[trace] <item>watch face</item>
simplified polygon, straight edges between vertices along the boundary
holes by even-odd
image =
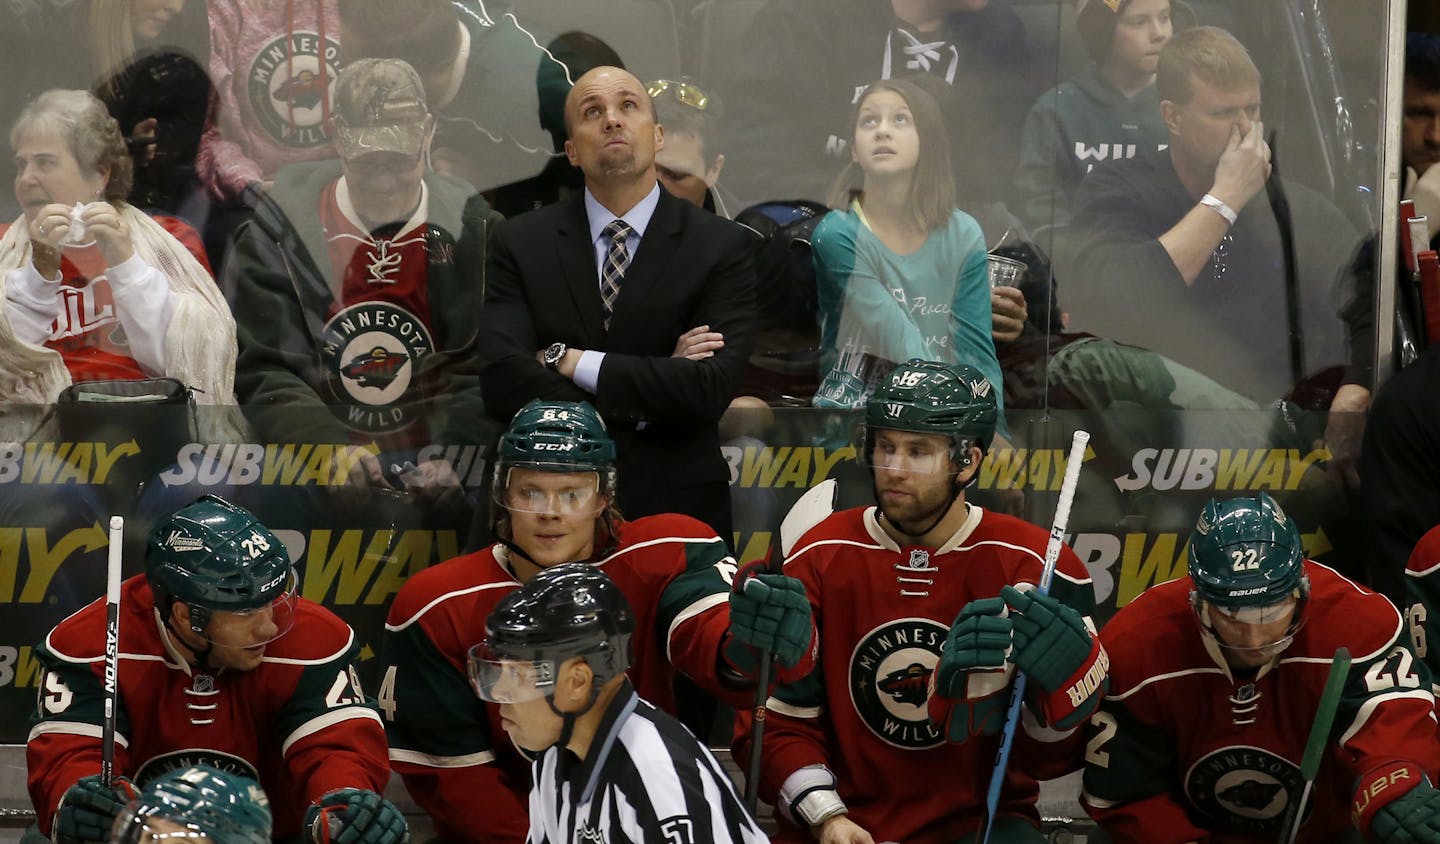
[[[547,366],[555,367],[563,357],[566,351],[566,346],[562,343],[557,342],[548,347],[544,357],[544,361]]]

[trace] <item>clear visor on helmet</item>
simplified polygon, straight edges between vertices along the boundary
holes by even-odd
[[[157,844],[161,842],[173,842],[187,844],[203,844],[212,840],[203,829],[192,823],[156,814],[140,814],[141,809],[138,804],[133,803],[118,814],[111,828],[110,841],[116,844]]]
[[[552,693],[555,679],[555,663],[550,660],[530,660],[502,658],[491,650],[486,641],[470,648],[468,660],[468,675],[477,696],[486,701],[502,704],[517,704],[544,697]]]
[[[940,435],[881,429],[868,429],[862,423],[856,438],[857,461],[866,467],[918,475],[953,475],[958,470],[954,460],[954,445],[952,439]]]
[[[1207,601],[1201,601],[1199,613],[1201,624],[1223,651],[1250,657],[1272,657],[1288,647],[1304,622],[1303,604],[1298,594],[1291,594],[1279,601],[1267,605],[1235,608],[1224,608]]]
[[[285,575],[282,590],[267,604],[259,607],[234,610],[212,610],[210,621],[201,635],[212,644],[225,647],[245,648],[256,647],[275,641],[285,634],[294,626],[298,597],[298,577],[292,566]]]
[[[593,471],[575,471],[575,467],[561,464],[546,466],[511,467],[502,471],[502,482],[496,484],[492,494],[497,504],[511,511],[566,516],[596,516],[603,510],[606,502],[600,490],[600,475]]]

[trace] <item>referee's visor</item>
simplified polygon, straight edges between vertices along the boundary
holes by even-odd
[[[470,648],[468,658],[468,676],[477,696],[486,701],[501,704],[517,704],[551,695],[555,680],[555,661],[547,659],[510,658],[495,652],[487,640]]]

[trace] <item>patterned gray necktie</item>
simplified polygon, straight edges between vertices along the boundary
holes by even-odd
[[[603,321],[605,329],[608,330],[615,302],[619,295],[621,282],[632,257],[626,246],[626,239],[633,230],[624,220],[616,219],[604,227],[602,234],[609,239],[604,262],[601,285],[601,292],[604,316]]]

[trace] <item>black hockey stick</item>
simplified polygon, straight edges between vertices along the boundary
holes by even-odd
[[[776,573],[781,572],[784,562],[802,535],[833,512],[837,485],[835,479],[826,479],[809,490],[797,500],[782,520],[778,532],[778,549],[766,570]],[[763,739],[774,653],[769,649],[761,649],[752,723],[750,755],[744,799],[747,808],[753,815],[757,807]]]
[[[119,613],[123,530],[124,520],[122,516],[111,516],[109,523],[106,598],[106,635],[104,673],[104,719],[102,729],[102,749],[101,772],[102,784],[108,787],[113,784],[118,694],[118,659]]]
[[[1335,717],[1338,704],[1351,663],[1351,656],[1346,648],[1342,647],[1335,651],[1304,751],[1300,768],[1304,783],[1298,799],[1289,801],[1280,839],[1280,844],[1294,844],[1303,819],[1304,807],[1311,793]]]

